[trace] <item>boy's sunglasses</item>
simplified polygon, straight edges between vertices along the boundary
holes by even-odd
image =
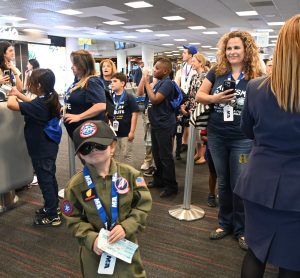
[[[93,149],[96,149],[102,151],[106,150],[108,146],[96,143],[86,143],[80,147],[78,151],[83,155],[87,155],[90,154]]]

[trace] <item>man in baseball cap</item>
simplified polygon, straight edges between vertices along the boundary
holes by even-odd
[[[106,146],[110,145],[115,139],[116,142],[117,138],[115,133],[109,125],[104,122],[99,120],[94,120],[96,121],[87,121],[82,124],[74,130],[73,134],[73,138],[75,149],[75,153],[77,153],[84,144],[89,143],[94,143],[99,145]]]
[[[197,53],[198,51],[196,47],[192,45],[183,45],[184,50],[185,49],[188,49],[189,50],[189,54],[192,54],[193,55]]]

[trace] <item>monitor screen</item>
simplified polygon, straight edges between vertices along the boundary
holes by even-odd
[[[125,42],[120,41],[116,41],[114,42],[115,46],[115,50],[124,49],[125,49]]]

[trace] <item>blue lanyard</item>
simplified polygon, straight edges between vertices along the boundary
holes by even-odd
[[[71,85],[72,86],[68,86],[70,87],[66,90],[64,97],[64,101],[67,102],[66,96],[67,97],[70,93],[70,91],[76,84],[77,83],[80,81],[76,79],[75,80]]]
[[[84,165],[83,171],[84,177],[88,188],[90,189],[94,189],[96,197],[94,200],[94,203],[97,210],[99,216],[106,229],[111,228],[109,229],[113,228],[117,221],[118,217],[118,193],[116,187],[117,173],[114,174],[112,178],[111,193],[111,217],[112,215],[111,224],[109,228],[108,225],[108,219],[107,214],[96,191],[95,188],[94,184],[90,175],[89,172],[88,168]]]
[[[185,66],[186,67],[185,70],[185,81],[186,83],[189,77],[189,75],[192,69],[192,68],[191,64],[190,67],[189,71],[187,71],[188,65],[187,63]]]
[[[120,104],[120,102],[121,104],[125,96],[125,91],[123,91],[121,96],[118,102],[116,100],[116,96],[115,92],[113,95],[113,99],[115,106],[114,114],[116,114],[117,111]]]
[[[236,85],[239,83],[242,78],[243,80],[244,74],[244,72],[241,72],[239,76],[235,82],[236,82]],[[234,80],[234,79],[231,72],[230,72],[227,77],[227,80]]]

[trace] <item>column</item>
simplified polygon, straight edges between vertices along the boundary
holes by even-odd
[[[118,72],[122,72],[126,75],[127,74],[126,63],[127,54],[126,50],[117,50],[117,70]]]

